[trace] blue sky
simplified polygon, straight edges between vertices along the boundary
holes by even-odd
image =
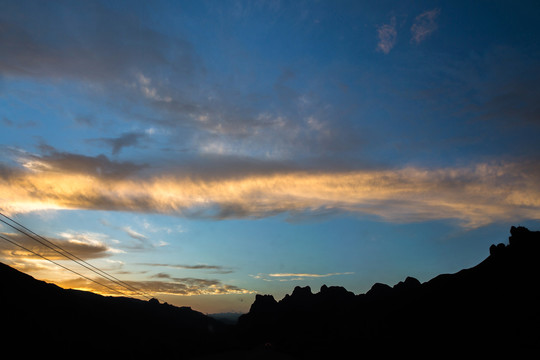
[[[437,275],[475,265],[487,255],[489,244],[506,241],[511,224],[538,228],[540,217],[539,119],[540,49],[538,45],[540,6],[532,1],[387,1],[274,1],[0,1],[0,210],[35,231],[76,252],[85,259],[162,300],[207,312],[247,311],[256,293],[270,293],[279,298],[297,286],[341,285],[356,293],[366,292],[374,282],[394,284],[410,275],[424,282]],[[39,278],[67,286],[107,293],[87,281],[59,271],[53,264],[1,243],[1,260]],[[2,223],[0,232],[44,255],[55,258]]]

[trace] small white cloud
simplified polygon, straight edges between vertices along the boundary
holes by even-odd
[[[150,78],[149,78],[145,76],[141,73],[140,72],[137,76],[138,79],[140,84],[143,85],[147,86],[149,85],[151,81]]]
[[[164,96],[160,95],[155,87],[150,86],[152,82],[150,78],[145,76],[141,73],[137,74],[137,78],[139,85],[138,87],[145,97],[152,100],[167,102],[171,102],[172,98],[169,96]]]
[[[125,264],[123,261],[110,259],[104,259],[104,263],[105,261],[107,263],[107,267],[104,269],[108,271],[114,270],[118,270],[122,268]]]
[[[426,38],[438,28],[438,24],[436,23],[436,19],[440,13],[440,9],[433,9],[425,12],[417,16],[411,28],[411,42],[418,44],[425,40]]]
[[[377,28],[377,32],[379,41],[377,46],[377,50],[382,52],[388,54],[395,45],[397,40],[396,21],[395,17],[392,17],[390,24],[385,24]]]
[[[128,226],[124,226],[126,227],[122,227],[121,229],[128,234],[131,238],[142,241],[146,241],[147,239],[147,237],[146,236],[142,234],[137,232],[130,227]]]
[[[301,273],[276,273],[268,274],[268,276],[273,277],[290,277],[295,278],[302,277],[302,278],[306,277],[317,278],[334,276],[341,275],[348,275],[355,274],[352,272],[344,272],[342,273],[331,273],[323,274]]]
[[[207,123],[209,119],[209,116],[206,114],[202,115],[200,115],[196,116],[196,118],[199,122],[203,123]]]
[[[287,281],[299,281],[304,280],[307,278],[322,278],[334,276],[347,275],[351,275],[355,272],[344,272],[340,273],[338,272],[336,273],[319,274],[309,273],[273,273],[267,274],[259,273],[256,275],[249,275],[256,279],[267,281],[278,281],[282,282]]]
[[[312,116],[309,116],[306,120],[307,125],[308,123],[309,128],[313,130],[320,131],[325,127],[325,124],[323,122]]]

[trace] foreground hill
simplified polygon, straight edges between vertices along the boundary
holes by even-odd
[[[532,232],[522,227],[512,227],[508,245],[502,244],[492,246],[488,257],[475,267],[452,274],[441,275],[424,283],[410,277],[392,287],[382,284],[375,284],[366,294],[356,295],[340,287],[322,287],[319,292],[314,294],[309,287],[296,287],[291,295],[277,301],[270,295],[257,295],[249,313],[239,318],[239,326],[253,344],[264,342],[285,352],[302,358],[331,358],[339,354],[354,358],[376,355],[384,357],[397,354],[442,356],[450,354],[462,356],[473,355],[499,355],[503,353],[524,354],[532,350],[536,354],[540,348],[540,331],[538,327],[540,318],[539,265],[540,232]]]
[[[189,358],[196,354],[205,353],[210,342],[217,348],[224,326],[217,321],[187,307],[178,307],[160,303],[154,299],[147,301],[123,297],[107,297],[84,291],[62,289],[56,285],[37,280],[0,262],[0,303],[2,334],[2,342],[6,345],[3,350],[7,353],[11,349],[26,356],[51,354],[54,358],[98,356],[128,358],[140,358],[150,356],[166,356],[166,358]]]

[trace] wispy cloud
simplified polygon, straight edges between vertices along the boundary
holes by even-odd
[[[55,237],[46,237],[53,245],[42,240],[37,241],[21,233],[5,232],[0,233],[2,235],[32,251],[51,260],[66,260],[67,258],[61,254],[65,253],[54,245],[56,245],[68,252],[84,260],[108,257],[108,256],[121,251],[108,246],[104,240],[107,236],[103,234],[74,232],[67,231],[62,233]],[[5,259],[15,259],[16,255],[17,261],[36,260],[42,260],[35,255],[20,248],[10,245],[6,247],[3,247],[0,251]]]
[[[137,17],[118,12],[97,2],[82,2],[58,1],[47,4],[31,0],[22,5],[16,2],[6,3],[0,16],[2,24],[3,40],[0,44],[1,59],[0,70],[4,74],[51,78],[64,77],[79,79],[101,83],[110,82],[122,82],[125,75],[142,66],[152,68],[163,66],[170,66],[168,55],[173,55],[176,68],[185,74],[192,71],[197,65],[191,45],[177,36],[169,37],[144,26]]]
[[[130,227],[128,226],[127,226],[120,228],[124,231],[132,238],[136,240],[138,240],[144,242],[148,241],[148,238],[144,235],[140,233],[137,232]]]
[[[139,265],[173,268],[173,269],[196,270],[209,270],[210,273],[219,274],[226,274],[231,273],[234,271],[230,268],[218,265],[197,264],[193,265],[179,264],[152,263],[142,263]]]
[[[124,178],[134,174],[144,169],[147,165],[142,165],[131,162],[112,161],[106,155],[90,156],[71,153],[60,152],[48,145],[43,145],[40,147],[44,150],[44,154],[38,155],[14,148],[2,151],[4,156],[13,158],[25,168],[37,172],[43,171],[51,173],[60,173],[76,174],[109,178]]]
[[[418,44],[425,40],[429,35],[438,29],[438,25],[436,20],[440,13],[440,9],[437,8],[432,10],[426,11],[416,17],[414,22],[411,28],[411,42]]]
[[[273,277],[301,277],[318,278],[334,276],[341,275],[346,275],[355,274],[351,272],[345,272],[343,273],[331,273],[323,274],[303,273],[274,273],[268,274],[268,276]]]
[[[95,103],[86,113],[75,115],[73,120],[80,126],[94,125],[100,116],[95,109],[107,108],[114,109],[127,121],[139,125],[163,128],[168,136],[161,136],[169,148],[180,147],[204,154],[246,156],[265,158],[290,158],[300,155],[326,154],[338,151],[346,146],[358,146],[357,132],[338,126],[330,126],[338,115],[335,108],[320,100],[297,106],[298,100],[309,92],[313,96],[319,92],[309,88],[302,94],[285,85],[289,75],[278,77],[278,86],[264,86],[264,91],[240,84],[241,91],[235,84],[219,85],[222,74],[211,70],[193,44],[186,40],[189,35],[176,32],[171,36],[156,31],[133,13],[128,15],[100,3],[60,1],[45,5],[39,1],[28,0],[23,5],[16,1],[5,5],[0,14],[3,40],[0,44],[0,73],[10,78],[23,78],[41,83],[62,93],[66,84],[70,84],[69,98],[82,97]],[[112,155],[123,155],[131,148],[147,145],[150,134],[139,131],[129,131],[113,135],[94,135],[87,142],[110,148]],[[261,97],[279,97],[279,107],[275,109],[261,109]],[[28,94],[15,92],[24,101]],[[9,118],[2,122],[13,123]],[[94,24],[100,24],[98,32]],[[392,40],[385,36],[384,41]],[[72,92],[75,87],[76,97]]]
[[[160,273],[153,276],[151,280],[131,281],[123,281],[132,287],[146,293],[159,295],[161,294],[185,296],[204,295],[246,294],[254,293],[254,291],[246,289],[233,285],[223,283],[219,280],[199,278],[176,278],[164,273]],[[72,278],[61,281],[55,281],[56,284],[65,288],[73,288],[95,292],[106,295],[119,295],[109,289],[100,286],[90,281],[80,278]],[[134,295],[124,288],[117,287],[113,284],[108,284],[111,288],[119,290],[128,295]]]
[[[256,279],[260,279],[266,281],[300,281],[311,278],[324,278],[328,277],[346,275],[351,275],[355,273],[351,272],[336,272],[334,273],[319,274],[315,273],[276,273],[264,274],[260,273],[256,275],[250,275]]]
[[[277,170],[267,173],[225,173],[221,175],[158,173],[152,175],[111,178],[77,171],[61,173],[49,170],[46,159],[33,159],[44,163],[39,166],[30,166],[26,163],[21,164],[24,169],[15,169],[6,166],[0,170],[0,195],[3,211],[24,212],[48,209],[93,209],[172,214],[181,216],[217,219],[234,218],[259,218],[281,213],[298,214],[317,213],[321,211],[350,212],[396,222],[409,222],[439,219],[459,219],[467,226],[478,226],[501,220],[540,217],[540,192],[536,184],[540,181],[540,172],[536,163],[477,164],[468,167],[431,169],[415,167],[345,171],[329,171]],[[132,232],[131,237],[141,240],[140,236]]]
[[[111,223],[105,219],[101,219],[101,224],[116,230],[120,230],[136,242],[129,244],[122,245],[132,250],[142,250],[155,248],[157,246],[163,246],[168,245],[167,243],[162,241],[157,243],[157,244],[145,235],[133,229],[129,226],[121,226]]]
[[[377,30],[378,39],[379,41],[377,46],[377,50],[387,54],[390,52],[395,45],[397,40],[396,18],[392,16],[390,24],[385,24],[378,27]]]
[[[104,144],[111,147],[113,155],[118,155],[123,148],[130,147],[135,147],[140,145],[141,141],[148,138],[148,132],[127,132],[117,137],[111,138],[105,138],[90,139],[86,142],[93,143],[99,143]]]

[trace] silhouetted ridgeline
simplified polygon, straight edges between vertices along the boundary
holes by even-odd
[[[282,351],[302,358],[329,358],[339,353],[358,358],[368,355],[420,354],[438,356],[450,353],[457,355],[477,354],[526,353],[529,349],[540,350],[540,331],[538,327],[540,316],[539,271],[540,249],[540,232],[532,232],[522,227],[512,227],[508,245],[501,244],[491,246],[489,257],[475,267],[452,274],[441,275],[422,284],[416,279],[409,277],[392,287],[376,283],[366,294],[356,295],[340,287],[324,287],[314,295],[309,287],[296,287],[292,293],[278,302],[270,295],[258,295],[248,314],[242,316],[239,321],[240,327],[253,344],[265,342]]]
[[[72,358],[94,356],[109,358],[137,358],[163,356],[168,359],[175,358],[189,358],[193,355],[204,353],[209,347],[217,349],[223,337],[224,325],[188,307],[177,307],[166,304],[161,304],[156,300],[145,301],[122,297],[107,297],[88,292],[62,289],[56,285],[37,280],[6,265],[0,263],[0,300],[3,352],[26,356],[51,354],[53,358]]]
[[[392,287],[377,283],[365,294],[356,295],[341,287],[322,286],[319,292],[314,294],[309,287],[296,287],[291,295],[277,301],[270,295],[257,295],[249,313],[241,316],[237,326],[228,326],[189,308],[125,298],[107,297],[81,291],[67,290],[37,280],[0,263],[0,300],[3,352],[23,352],[25,356],[50,354],[56,358],[96,355],[108,358],[118,355],[122,358],[187,358],[202,355],[204,359],[261,359],[301,358],[318,359],[387,357],[391,355],[443,357],[449,355],[464,357],[509,354],[515,356],[540,351],[540,309],[539,278],[540,232],[533,232],[521,227],[512,227],[508,245],[493,245],[487,258],[475,267],[452,274],[441,275],[424,283],[410,277]]]

